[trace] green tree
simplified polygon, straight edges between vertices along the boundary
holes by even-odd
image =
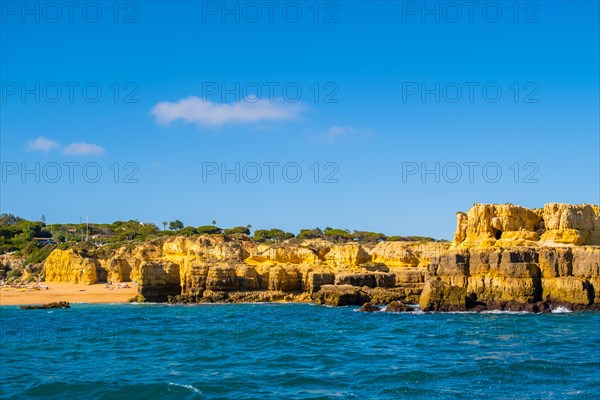
[[[198,233],[195,227],[187,226],[180,230],[179,229],[179,234],[184,235],[190,236]]]
[[[269,230],[256,230],[253,236],[255,241],[260,242],[271,241],[278,242],[293,238],[295,236],[289,232],[285,232],[279,229],[274,228]]]
[[[224,234],[228,235],[237,234],[242,234],[249,235],[250,233],[250,229],[247,227],[238,226],[233,228],[227,229],[224,230]]]
[[[352,237],[352,236],[348,230],[338,229],[327,227],[323,232],[325,237],[335,242],[342,242],[349,241]]]
[[[202,234],[206,234],[210,235],[219,234],[222,232],[222,229],[215,226],[209,225],[205,226],[201,226],[196,229],[197,233]]]
[[[323,231],[319,228],[318,227],[314,229],[301,229],[299,234],[297,235],[297,239],[310,239],[323,238]]]
[[[164,231],[166,229],[167,221],[164,221],[162,222],[163,228]]]
[[[407,241],[411,242],[420,241],[428,242],[432,241],[436,241],[435,239],[430,237],[414,236],[398,236],[394,235],[396,236],[391,236],[387,237],[386,241]]]
[[[1,214],[0,217],[0,226],[11,226],[16,224],[19,222],[24,221],[22,218],[14,216],[13,214]]]
[[[375,243],[387,240],[386,235],[380,233],[364,231],[356,231],[351,235],[352,239],[361,243]]]
[[[174,220],[176,221],[171,221],[169,224],[169,229],[172,230],[180,230],[185,227],[184,226],[183,222],[182,222],[179,220]]]
[[[152,223],[142,223],[137,220],[130,220],[128,221],[115,221],[114,223],[102,230],[96,227],[92,227],[91,231],[96,234],[100,233],[112,235],[114,233],[117,241],[121,241],[137,239],[144,239],[148,236],[158,232],[158,227]]]

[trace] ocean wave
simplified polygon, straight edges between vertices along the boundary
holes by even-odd
[[[529,314],[533,314],[532,312],[526,311],[518,311],[498,310],[485,310],[480,312],[482,313],[480,314],[497,314],[518,315]]]
[[[551,308],[552,313],[572,313],[573,311],[563,306],[559,306],[555,308]]]
[[[169,386],[175,386],[180,388],[184,388],[189,390],[194,393],[202,395],[204,393],[199,389],[197,388],[192,385],[186,384],[180,384],[173,382],[168,382]]]

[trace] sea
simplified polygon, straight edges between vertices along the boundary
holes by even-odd
[[[13,306],[0,307],[0,399],[375,399],[600,399],[600,312],[569,312],[561,308],[550,314],[504,313],[499,312],[477,313],[362,313],[355,307],[333,308],[308,304],[214,304],[204,305],[128,304],[73,304],[71,309],[41,310],[21,310]]]

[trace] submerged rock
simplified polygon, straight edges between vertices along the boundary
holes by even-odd
[[[412,312],[415,310],[410,306],[397,301],[392,301],[394,302],[389,303],[384,311],[389,312]]]
[[[380,308],[376,306],[371,303],[364,303],[361,307],[359,311],[362,312],[376,312],[381,310]]]
[[[350,285],[323,285],[320,290],[314,295],[314,299],[317,304],[332,306],[337,306],[360,305],[370,301],[370,298],[358,287]]]
[[[57,309],[70,308],[70,304],[68,302],[62,301],[60,302],[53,302],[41,305],[23,305],[18,308],[23,309],[28,309],[26,310],[35,309]]]

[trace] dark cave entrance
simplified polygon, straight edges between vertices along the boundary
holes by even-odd
[[[501,239],[502,235],[502,231],[497,229],[494,229],[494,236],[496,240],[497,240]]]

